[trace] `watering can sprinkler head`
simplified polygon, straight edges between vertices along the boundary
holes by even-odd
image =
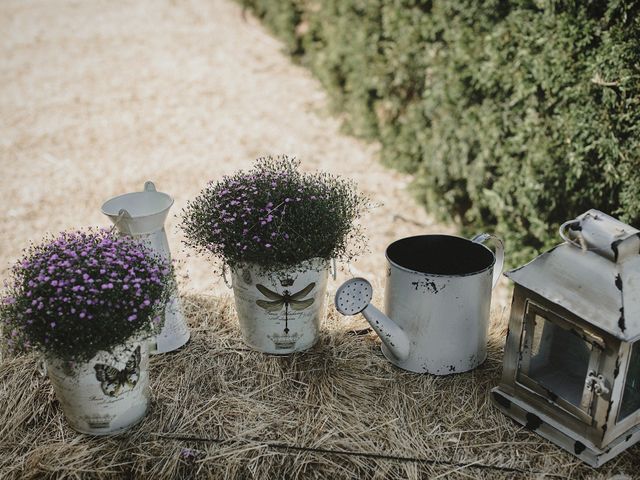
[[[370,304],[373,294],[372,285],[366,279],[357,277],[349,280],[342,284],[336,292],[335,301],[336,310],[343,315],[348,316],[355,315],[362,312]]]
[[[391,354],[399,360],[404,361],[409,357],[410,349],[409,338],[403,330],[383,313],[370,303],[373,295],[373,289],[371,283],[365,279],[359,277],[348,280],[337,289],[335,299],[335,305],[338,312],[346,316],[354,315],[361,313],[381,339]]]

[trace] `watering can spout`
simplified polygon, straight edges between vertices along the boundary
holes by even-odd
[[[365,318],[380,338],[389,352],[400,361],[404,361],[409,357],[410,349],[410,342],[406,333],[392,320],[370,303],[372,296],[372,286],[368,281],[362,278],[354,278],[344,283],[336,292],[335,303],[337,311],[344,315],[354,315],[361,312]]]
[[[406,333],[393,321],[373,305],[370,304],[361,312],[371,326],[376,332],[388,350],[394,357],[400,361],[405,361],[409,357],[410,349],[410,342]]]

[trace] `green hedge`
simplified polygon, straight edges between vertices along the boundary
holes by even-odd
[[[590,208],[598,208],[640,227],[640,4],[636,1],[519,1],[511,0],[439,2],[400,0],[243,0],[247,6],[283,39],[290,53],[313,71],[330,93],[334,106],[345,113],[347,129],[355,135],[381,140],[383,162],[414,175],[414,189],[419,199],[439,218],[459,221],[466,233],[491,230],[505,238],[512,265],[531,258],[537,252],[558,242],[558,224]]]

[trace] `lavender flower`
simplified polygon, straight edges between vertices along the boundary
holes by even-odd
[[[188,203],[182,214],[182,226],[187,238],[185,243],[202,253],[211,254],[232,266],[250,263],[269,269],[291,266],[314,257],[349,259],[364,250],[365,243],[356,221],[366,209],[367,198],[358,193],[353,183],[326,173],[303,173],[299,171],[300,161],[283,156],[276,158],[268,157],[257,160],[253,169],[225,177],[218,182],[210,182],[196,199]]]
[[[69,361],[86,361],[100,350],[108,351],[135,335],[153,332],[155,319],[162,310],[174,284],[172,266],[146,247],[127,237],[117,237],[104,230],[90,230],[63,233],[38,245],[33,245],[25,251],[24,258],[17,262],[11,272],[11,278],[0,306],[0,322],[5,332],[11,332],[11,349],[15,351],[36,348]]]

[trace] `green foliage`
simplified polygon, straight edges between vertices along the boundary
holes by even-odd
[[[267,157],[258,159],[251,171],[240,171],[217,182],[210,182],[195,199],[189,202],[183,210],[181,225],[185,233],[187,244],[201,253],[210,254],[222,260],[232,268],[245,264],[253,264],[270,271],[296,266],[304,261],[319,258],[327,260],[334,258],[348,260],[360,252],[366,243],[357,221],[367,207],[367,198],[359,194],[354,183],[327,173],[304,173],[299,170],[300,161],[284,156],[275,158]]]
[[[313,71],[330,93],[335,107],[345,112],[347,127],[356,135],[381,140],[383,162],[414,175],[414,193],[439,218],[458,220],[467,234],[487,229],[505,238],[512,265],[529,259],[537,252],[558,242],[557,225],[591,208],[598,208],[636,226],[640,225],[640,4],[634,1],[504,0],[441,2],[407,0],[244,0],[276,33],[286,39],[289,51]]]

